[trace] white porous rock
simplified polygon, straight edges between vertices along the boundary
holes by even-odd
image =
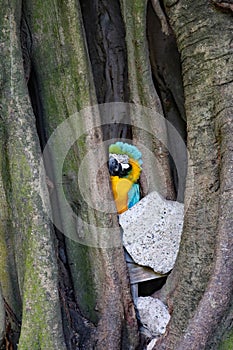
[[[149,296],[147,297],[138,297],[136,300],[136,306],[138,313],[138,317],[144,327],[148,329],[152,337],[160,336],[165,333],[167,325],[170,319],[170,315],[168,311],[166,306],[158,299],[153,298]]]
[[[173,268],[179,248],[183,224],[184,209],[184,205],[176,201],[170,201],[163,198],[158,192],[154,191],[149,194],[131,208],[120,215],[119,216],[119,222],[123,230],[123,245],[136,263],[143,266],[150,266],[156,273],[166,274]]]

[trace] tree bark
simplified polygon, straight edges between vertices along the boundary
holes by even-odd
[[[76,227],[77,221],[69,222],[62,201],[62,186],[58,183],[59,175],[57,171],[64,140],[60,140],[55,145],[51,144],[45,168],[48,178],[53,217],[59,217],[61,228],[70,228],[69,237],[63,237],[55,227],[55,234],[43,209],[40,197],[39,171],[40,167],[40,153],[37,132],[43,149],[55,129],[70,116],[85,107],[96,103],[95,90],[84,35],[79,7],[75,1],[69,1],[65,3],[24,1],[22,26],[24,31],[21,36],[23,49],[25,78],[23,72],[23,62],[21,58],[20,38],[21,2],[15,3],[9,8],[5,5],[1,18],[3,22],[3,53],[2,62],[4,75],[3,79],[4,103],[2,110],[7,134],[2,147],[7,147],[7,152],[2,174],[8,169],[7,175],[2,186],[3,200],[6,196],[6,215],[11,215],[8,222],[17,224],[13,228],[11,249],[5,249],[6,260],[1,259],[1,264],[7,264],[8,269],[11,252],[15,250],[15,260],[16,282],[7,274],[8,281],[3,286],[3,294],[6,298],[12,290],[10,283],[15,283],[19,280],[19,295],[14,294],[17,303],[23,303],[23,310],[19,309],[18,316],[19,321],[23,312],[19,341],[19,349],[73,349],[77,347],[102,349],[109,348],[119,349],[123,346],[133,350],[137,345],[138,339],[136,316],[130,293],[129,284],[117,220],[114,214],[105,215],[87,206],[80,194],[77,175],[84,156],[89,150],[101,144],[101,130],[91,125],[102,125],[97,111],[90,113],[85,121],[81,113],[76,119],[78,130],[83,132],[66,157],[63,169],[63,179],[66,193],[72,207],[80,216],[86,218],[87,224],[84,232],[81,226]],[[103,225],[109,228],[109,241],[113,247],[95,246],[98,241],[98,226]],[[102,193],[110,191],[107,171],[103,169],[99,181]],[[92,242],[93,247],[81,244],[80,232],[97,240]],[[94,163],[89,165],[88,172],[99,169],[94,158]],[[25,82],[28,82],[29,92],[37,123],[33,114]],[[15,314],[17,310],[11,300],[6,299]],[[6,238],[2,237],[3,245],[9,240],[9,232],[6,232]],[[110,228],[115,225],[114,232],[119,238],[110,235]],[[69,125],[70,136],[75,130],[75,125]],[[92,193],[91,201],[96,202],[97,194]],[[9,162],[9,170],[5,165],[5,161]],[[11,323],[12,319],[11,315],[7,315]],[[21,232],[16,240],[17,231]],[[3,265],[1,271],[5,272]]]
[[[166,123],[163,114],[161,103],[153,83],[149,58],[146,31],[146,23],[147,1],[138,0],[133,2],[122,0],[121,3],[122,13],[126,30],[126,39],[128,59],[128,73],[130,102],[140,106],[140,113],[130,113],[134,141],[142,150],[144,162],[143,166],[144,172],[147,176],[147,181],[143,181],[144,177],[142,175],[141,183],[144,193],[150,192],[156,190],[169,199],[174,199],[175,195],[170,171],[167,146],[167,136]],[[159,139],[160,132],[163,136],[163,140]],[[143,110],[141,106],[149,108]]]
[[[1,83],[2,102],[1,108],[1,148],[4,152],[1,157],[1,190],[2,206],[5,206],[3,213],[1,240],[4,245],[2,253],[6,258],[1,260],[1,281],[7,316],[9,327],[18,332],[21,321],[19,349],[46,349],[50,348],[65,349],[58,291],[58,275],[51,228],[43,210],[39,190],[39,180],[38,176],[40,157],[39,143],[35,127],[35,120],[32,111],[24,77],[23,66],[19,36],[21,5],[21,1],[13,1],[9,7],[9,2],[3,2],[1,8],[1,72],[2,76]]]
[[[186,153],[175,147],[166,119],[176,127],[182,139],[186,140],[185,119],[187,115],[188,169],[185,194],[185,212],[184,229],[179,253],[175,266],[160,294],[160,298],[168,305],[171,317],[166,333],[157,343],[154,349],[231,349],[233,345],[232,322],[233,318],[232,197],[233,162],[232,155],[232,27],[230,2],[208,1],[193,2],[189,0],[135,1],[108,2],[104,0],[84,1],[63,1],[54,0],[42,1],[30,0],[8,2],[1,0],[0,24],[0,222],[0,345],[5,349],[42,349],[140,349],[137,323],[117,218],[114,212],[102,212],[98,209],[104,205],[103,196],[109,201],[109,208],[113,203],[106,166],[107,156],[107,143],[119,138],[134,142],[143,150],[144,170],[141,182],[144,193],[156,189],[166,197],[182,200],[186,173],[182,173],[182,184],[176,180],[175,170],[172,176],[168,150],[180,159],[180,163],[186,162]],[[134,106],[127,105],[94,106],[104,102],[131,102]],[[176,50],[173,31],[176,37],[179,54]],[[41,149],[45,158],[41,162]]]
[[[122,247],[120,245],[120,233],[115,231],[119,236],[116,248],[106,248],[100,245],[96,248],[85,246],[85,240],[79,244],[81,232],[86,237],[98,238],[99,232],[98,226],[102,224],[110,228],[113,224],[117,227],[116,217],[93,210],[82,199],[79,188],[77,188],[79,168],[86,153],[102,143],[101,128],[94,128],[94,120],[101,125],[101,121],[97,111],[85,119],[81,113],[76,121],[83,134],[69,153],[64,164],[63,173],[67,194],[75,212],[91,224],[84,229],[79,226],[77,234],[75,226],[78,222],[68,223],[69,230],[74,232],[73,241],[66,237],[65,242],[68,262],[76,301],[82,315],[96,326],[96,331],[93,335],[94,343],[97,349],[112,347],[120,348],[122,340],[130,348],[136,346],[137,340],[137,325],[129,288],[129,283],[126,277],[126,269]],[[27,7],[28,19],[32,34],[33,41],[35,42],[32,60],[37,77],[41,96],[45,109],[44,122],[49,136],[59,123],[77,111],[96,103],[96,98],[94,85],[84,37],[84,31],[80,17],[81,13],[78,4],[74,1],[69,1],[61,7],[53,2],[48,2],[43,7],[37,2],[28,2]],[[99,184],[103,193],[107,192],[109,182],[106,170],[100,179]],[[55,13],[56,15],[53,21],[48,17],[44,17],[40,28],[36,24],[36,19],[41,18],[44,12]],[[88,165],[86,179],[97,170],[99,165],[93,158],[93,163]],[[66,213],[63,209],[58,207],[62,225],[67,222]],[[99,194],[91,191],[91,203],[99,203]],[[51,149],[51,159],[55,158],[60,149]],[[50,28],[50,32],[55,34],[49,40],[46,34],[46,28]],[[55,185],[57,172],[55,167],[53,171]],[[107,240],[111,240],[110,230]],[[54,51],[50,51],[55,42]],[[89,135],[85,132],[91,128]],[[81,346],[91,346],[85,343]],[[91,245],[96,243],[90,241]],[[58,200],[60,195],[58,190]]]
[[[181,55],[185,97],[185,105],[187,118],[189,159],[186,191],[184,229],[178,258],[174,269],[166,284],[167,300],[172,316],[167,333],[161,341],[156,345],[155,349],[217,349],[224,333],[227,319],[229,324],[229,315],[232,298],[232,274],[233,264],[231,251],[232,246],[232,188],[232,139],[230,135],[232,126],[232,105],[229,97],[232,93],[232,71],[230,63],[232,59],[231,48],[232,34],[232,23],[229,15],[218,12],[208,1],[202,1],[197,3],[186,1],[164,1],[165,6],[177,39],[178,48]],[[191,202],[186,201],[191,191]],[[219,27],[222,33],[219,37]],[[191,174],[193,171],[193,184]]]
[[[119,1],[111,2],[104,0],[86,1],[80,1],[87,40],[88,47],[96,91],[98,104],[114,102],[128,102],[129,98],[128,83],[127,56],[125,38],[125,30],[121,14]],[[126,112],[122,119],[118,112],[116,103],[116,111],[111,114],[111,120],[109,115],[102,126],[103,140],[111,140],[112,144],[115,140],[122,138],[132,140],[132,134],[130,118]]]
[[[185,143],[187,138],[186,127],[186,118],[184,106],[184,94],[181,68],[180,55],[178,51],[175,37],[168,20],[166,16],[160,7],[159,2],[157,1],[148,2],[147,13],[147,34],[153,82],[154,84],[162,105],[164,116],[168,121],[170,126],[172,124]],[[173,150],[173,155],[170,154],[170,166],[177,200],[183,202],[184,198],[185,185],[187,166],[187,156],[185,152],[181,152],[180,145],[174,138],[174,134],[169,127],[167,131],[168,145],[169,150]],[[178,176],[177,168],[183,169],[182,176]]]

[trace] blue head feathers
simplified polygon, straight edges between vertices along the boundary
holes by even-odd
[[[133,159],[138,162],[140,166],[143,164],[142,158],[142,154],[141,153],[136,146],[118,141],[118,142],[109,146],[109,153],[113,154],[117,154],[128,155],[128,157]]]

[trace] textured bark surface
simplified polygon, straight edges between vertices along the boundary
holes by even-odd
[[[184,106],[184,96],[181,69],[180,56],[177,48],[175,36],[165,15],[160,7],[158,11],[158,1],[150,2],[149,0],[147,10],[147,33],[152,76],[154,84],[162,105],[164,116],[176,129],[184,141],[186,141],[186,118]],[[179,143],[174,140],[174,136],[169,128],[168,131],[168,142],[169,150],[173,150],[173,159],[170,159],[171,164],[172,176],[178,201],[184,201],[184,195],[186,174],[187,160],[186,155],[181,152]],[[182,176],[178,177],[176,166],[179,165],[183,170]],[[163,25],[167,26],[165,30],[163,30]],[[156,12],[152,9],[155,7]],[[153,3],[157,3],[156,7]]]
[[[166,333],[154,349],[218,349],[227,350],[233,348],[232,324],[233,320],[232,202],[232,150],[232,38],[231,1],[211,1],[169,0],[148,2],[140,0],[114,1],[96,0],[92,1],[28,0],[10,2],[2,0],[0,6],[0,263],[0,348],[5,349],[86,349],[145,349],[143,337],[139,346],[138,328],[116,216],[95,210],[95,203],[103,204],[94,190],[90,191],[90,206],[82,196],[78,176],[83,160],[90,150],[101,149],[103,140],[130,139],[153,155],[145,160],[141,184],[145,193],[155,188],[168,198],[175,198],[180,187],[178,199],[182,201],[185,184],[185,170],[180,183],[173,163],[169,158],[168,149],[172,150],[181,163],[186,161],[186,154],[180,151],[168,129],[166,119],[174,125],[182,139],[186,140],[186,116],[189,159],[185,198],[186,214],[180,252],[175,266],[159,296],[168,304],[172,316]],[[67,140],[61,137],[55,146],[51,144],[48,157],[45,161],[48,189],[44,195],[50,205],[53,218],[59,221],[60,230],[52,225],[44,209],[40,193],[39,173],[41,152],[57,127],[68,119],[67,133],[72,138],[77,128],[81,135],[66,154],[60,178],[58,163]],[[147,107],[150,113],[140,108],[130,110],[141,113],[121,113],[117,107],[106,121],[112,125],[98,126],[103,123],[101,109],[89,109],[89,113],[77,114],[75,128],[69,117],[81,110],[97,103],[125,101]],[[94,151],[94,156],[82,173],[82,177],[91,189],[96,188],[90,174],[98,169],[99,152]],[[98,172],[98,184],[102,195],[110,199],[108,173],[103,165]],[[92,226],[88,226],[66,214],[66,207],[62,201],[63,187],[67,199],[75,214]],[[115,242],[114,247],[102,248],[100,242],[102,225],[110,230],[103,243]],[[158,126],[162,130],[164,144],[159,141],[156,132]],[[70,233],[66,236],[61,233],[68,228]],[[148,184],[144,178],[150,173]],[[114,226],[114,238],[110,233]],[[106,155],[103,147],[101,157]],[[179,53],[176,48],[176,37]]]
[[[166,288],[171,294],[167,296],[167,301],[172,312],[172,316],[166,336],[156,347],[156,349],[217,349],[225,327],[232,317],[230,305],[232,301],[232,271],[233,267],[232,254],[232,207],[232,102],[229,97],[232,93],[232,22],[230,16],[217,11],[207,0],[196,3],[187,1],[164,1],[168,13],[177,38],[178,48],[181,54],[187,120],[189,161],[186,191],[186,199],[192,191],[191,202],[185,201],[186,211],[181,247],[176,265],[167,283]]]
[[[1,281],[8,324],[7,329],[18,332],[21,325],[18,349],[46,349],[50,348],[65,349],[65,344],[63,336],[60,306],[58,291],[58,273],[52,236],[53,232],[43,210],[39,190],[39,177],[38,177],[40,157],[39,143],[35,127],[35,120],[28,95],[24,76],[19,33],[20,23],[21,5],[20,1],[14,1],[9,7],[9,2],[3,2],[1,6],[1,95],[1,151],[5,150],[1,155],[1,204],[4,208],[1,235],[2,248],[1,253],[5,258],[1,259]],[[7,339],[10,348],[12,343],[12,339]]]
[[[168,157],[168,151],[166,147],[167,140],[166,125],[160,100],[153,83],[149,58],[148,46],[146,34],[146,25],[147,1],[138,0],[133,2],[121,0],[121,5],[122,13],[126,29],[126,38],[128,61],[128,74],[130,102],[140,106],[145,106],[153,111],[150,113],[130,114],[133,131],[133,138],[135,142],[146,147],[146,151],[143,155],[144,163],[144,170],[148,177],[147,182],[149,185],[149,192],[156,190],[169,199],[175,199],[175,193],[172,181]],[[160,141],[156,129],[160,129],[164,137],[163,143]],[[141,183],[144,193],[148,190],[143,177],[142,176]],[[155,155],[155,159],[149,158],[150,151]],[[151,130],[150,134],[147,130]]]
[[[7,310],[7,318],[16,332],[20,332],[19,349],[59,349],[94,348],[98,349],[115,348],[136,348],[138,340],[137,325],[134,308],[131,297],[123,250],[120,244],[120,232],[117,247],[109,249],[84,246],[62,235],[55,228],[55,234],[43,210],[39,192],[39,180],[40,152],[38,134],[42,148],[58,125],[74,113],[85,107],[96,103],[95,89],[89,60],[85,43],[80,10],[75,0],[64,3],[29,1],[23,1],[23,16],[21,21],[21,2],[13,3],[11,7],[3,6],[5,13],[1,15],[2,25],[2,84],[3,101],[2,108],[1,148],[5,151],[1,159],[3,183],[1,187],[1,203],[3,207],[1,224],[8,227],[1,233],[1,281],[6,305],[10,305],[11,315]],[[108,214],[104,215],[88,207],[81,198],[77,185],[77,175],[82,159],[86,152],[101,142],[101,130],[94,128],[87,136],[84,131],[92,126],[92,118],[99,119],[98,113],[93,113],[85,120],[80,116],[77,120],[78,126],[84,133],[67,155],[63,169],[63,178],[67,196],[73,208],[93,224],[94,230],[83,234],[98,234],[98,225],[117,225],[116,217]],[[58,183],[57,164],[55,160],[61,153],[64,140],[60,140],[56,147],[50,149],[49,162],[45,164],[48,180],[53,215],[59,216],[62,225],[68,224],[73,234],[78,236],[80,228],[68,223],[61,200],[61,187]],[[103,193],[108,191],[109,182],[107,171],[101,171],[100,184]],[[13,314],[20,324],[14,325]],[[20,22],[21,30],[22,54],[20,46]],[[90,164],[89,171],[92,171],[96,164]],[[90,200],[96,201],[95,192]],[[26,84],[28,82],[30,101]],[[11,274],[7,271],[13,266]],[[11,236],[9,229],[13,225]],[[11,343],[16,344],[12,336]]]
[[[128,102],[129,94],[127,82],[127,56],[125,40],[125,31],[120,9],[120,5],[118,1],[111,2],[103,0],[87,1],[80,1],[87,40],[89,53],[91,62],[96,91],[97,99],[98,103],[119,102]],[[119,138],[132,139],[132,135],[130,118],[126,113],[122,119],[117,111],[112,115],[111,124],[102,125],[103,135],[103,140],[109,140],[114,138],[119,139]]]
[[[96,103],[95,90],[91,70],[84,39],[84,31],[80,19],[81,13],[79,7],[75,1],[68,1],[63,7],[48,1],[43,7],[37,2],[27,2],[28,21],[31,28],[33,42],[35,42],[32,54],[32,62],[38,81],[38,88],[45,107],[45,113],[42,117],[49,137],[51,133],[60,122],[78,110]],[[126,278],[126,269],[122,248],[104,249],[87,247],[66,238],[65,242],[68,262],[77,306],[81,312],[96,328],[96,333],[92,335],[94,343],[90,344],[88,337],[79,345],[85,347],[95,346],[99,349],[110,347],[120,348],[122,340],[130,348],[135,348],[137,341],[137,326],[129,289],[129,283]],[[81,114],[77,120],[78,126],[84,133],[81,138],[68,154],[63,169],[63,176],[68,196],[74,210],[92,224],[84,234],[89,235],[98,235],[98,226],[103,223],[110,228],[112,224],[117,224],[116,219],[111,215],[104,215],[88,207],[83,200],[77,187],[79,167],[86,152],[101,143],[101,129],[94,129],[86,136],[85,131],[93,124],[91,119],[83,119]],[[103,194],[108,186],[108,175],[105,171],[102,175],[100,184]],[[56,15],[52,21],[50,17],[43,17],[43,13],[51,13],[55,11]],[[59,213],[62,222],[66,222],[65,212],[61,208]],[[59,153],[59,149],[55,149],[50,151],[52,160]],[[89,173],[96,171],[95,163],[88,168]],[[92,203],[97,202],[96,193],[92,192]],[[39,27],[36,24],[37,18],[44,18]],[[50,28],[51,38],[47,38],[46,28]],[[94,113],[90,118],[101,118]],[[56,169],[54,169],[54,180],[56,185]],[[73,231],[75,235],[76,229],[74,225]]]

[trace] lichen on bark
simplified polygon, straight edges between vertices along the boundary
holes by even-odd
[[[65,349],[65,345],[63,337],[59,300],[57,289],[57,271],[53,244],[49,222],[43,210],[39,190],[39,180],[38,176],[40,160],[39,142],[36,131],[34,118],[24,78],[23,66],[19,36],[21,1],[14,1],[10,6],[6,2],[2,4],[1,29],[1,61],[3,78],[2,83],[2,96],[1,115],[2,123],[6,128],[7,132],[4,139],[5,145],[5,162],[8,161],[8,165],[1,169],[2,176],[4,173],[4,191],[7,204],[11,231],[1,232],[7,243],[7,256],[15,270],[16,274],[9,275],[15,292],[14,296],[18,309],[8,297],[7,286],[3,284],[3,293],[10,308],[6,310],[8,321],[14,326],[15,319],[11,316],[15,314],[20,318],[22,312],[22,325],[18,349],[25,349],[29,347],[36,349],[46,349],[50,348]],[[23,303],[22,310],[18,310]],[[38,279],[32,278],[39,275]],[[33,295],[29,292],[34,291]]]

